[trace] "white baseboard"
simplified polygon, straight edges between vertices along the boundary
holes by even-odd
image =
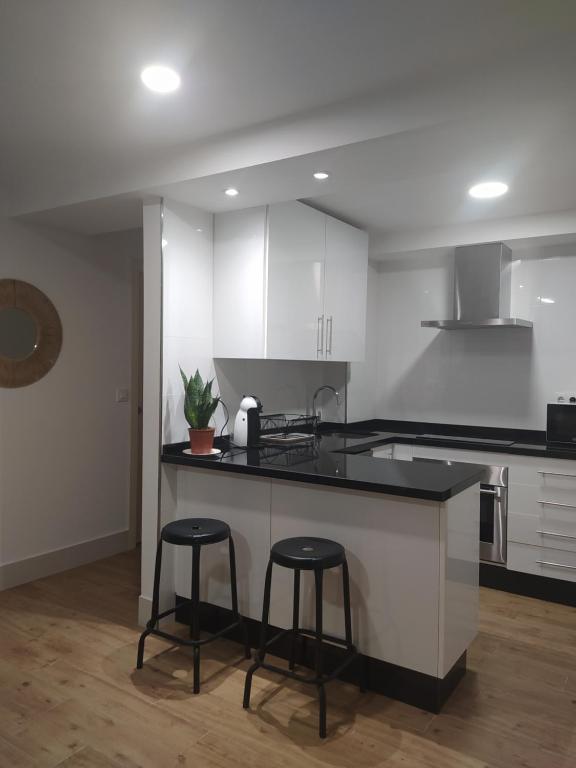
[[[130,549],[130,532],[126,530],[113,534],[14,562],[0,565],[0,591],[83,565],[121,553]]]
[[[145,626],[149,619],[151,614],[152,600],[142,595],[139,596],[138,611],[138,624],[141,626]]]
[[[139,596],[138,611],[138,624],[144,627],[150,618],[152,606],[152,599],[141,595]],[[161,600],[160,609],[162,611],[175,606],[173,597],[164,595],[164,599]],[[168,625],[174,620],[173,616],[170,616],[160,619],[159,626]]]

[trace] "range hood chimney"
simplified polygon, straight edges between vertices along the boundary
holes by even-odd
[[[421,326],[447,330],[506,327],[521,328],[532,328],[532,321],[510,317],[512,251],[503,243],[498,242],[459,247],[455,249],[454,304],[454,320],[433,320],[421,321]]]

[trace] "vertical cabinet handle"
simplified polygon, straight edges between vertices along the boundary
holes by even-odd
[[[317,317],[317,356],[323,354],[324,348],[324,315],[322,315]]]
[[[332,343],[333,321],[333,316],[330,316],[327,321],[327,354],[332,354]]]

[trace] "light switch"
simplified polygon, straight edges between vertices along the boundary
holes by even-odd
[[[125,403],[129,401],[129,389],[125,388],[116,388],[116,403]]]

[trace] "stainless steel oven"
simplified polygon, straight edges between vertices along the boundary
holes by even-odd
[[[506,565],[507,559],[507,525],[508,503],[508,467],[486,465],[485,474],[481,482],[480,495],[480,560],[489,563]],[[449,461],[436,459],[416,457],[412,460],[449,464],[457,463],[457,459]]]
[[[507,564],[507,524],[508,502],[508,467],[486,466],[486,475],[480,489],[480,559],[486,562],[500,564]]]

